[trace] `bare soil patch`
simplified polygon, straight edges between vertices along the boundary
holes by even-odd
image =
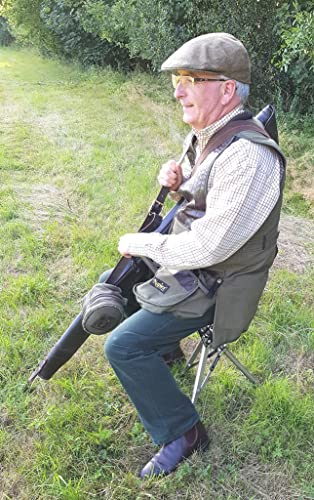
[[[283,369],[279,371],[286,376],[294,379],[299,388],[303,388],[305,391],[313,387],[314,377],[314,353],[312,352],[297,351],[296,349],[291,349],[286,355],[284,359],[284,366],[282,363]]]
[[[286,269],[298,273],[303,273],[310,267],[314,265],[314,221],[300,217],[283,214],[280,221],[280,232],[278,245],[279,251],[274,263],[274,269]]]
[[[302,194],[309,203],[313,203],[314,199],[314,181],[312,173],[313,171],[313,153],[310,149],[301,156],[297,158],[289,158],[287,169],[288,174],[290,178],[292,192]]]

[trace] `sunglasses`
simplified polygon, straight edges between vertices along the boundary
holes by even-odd
[[[210,78],[206,78],[194,77],[187,75],[180,75],[172,74],[172,83],[174,88],[176,88],[180,82],[183,86],[190,85],[194,86],[195,82],[200,82],[219,81],[227,81],[227,79],[223,78],[216,78],[218,79]]]

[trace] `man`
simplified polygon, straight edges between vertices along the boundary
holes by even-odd
[[[170,473],[179,463],[197,450],[205,450],[209,442],[208,435],[190,399],[180,391],[162,356],[176,347],[179,341],[203,326],[214,323],[213,346],[236,339],[246,329],[255,313],[258,301],[266,282],[268,271],[275,257],[284,173],[284,159],[276,143],[257,132],[242,132],[224,141],[209,152],[206,148],[208,141],[239,118],[247,117],[243,108],[249,92],[250,76],[250,61],[246,50],[240,41],[225,33],[211,33],[188,41],[163,63],[162,70],[173,72],[174,95],[182,107],[183,119],[192,129],[185,142],[186,155],[181,164],[172,159],[163,165],[158,178],[160,184],[184,197],[185,201],[176,216],[170,234],[127,234],[120,239],[119,250],[123,256],[143,256],[151,259],[160,266],[155,279],[138,287],[137,298],[143,307],[117,327],[106,342],[105,350],[107,357],[138,412],[142,422],[156,444],[162,445],[161,450],[144,466],[140,477]],[[203,290],[203,296],[189,308],[194,293],[179,303],[172,300],[178,277],[191,277],[190,270],[196,270],[192,275]],[[202,287],[200,276],[205,276],[205,293]],[[167,296],[173,305],[167,309]],[[207,276],[212,284],[206,282]]]

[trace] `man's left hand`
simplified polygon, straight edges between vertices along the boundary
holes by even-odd
[[[135,239],[137,235],[136,233],[134,234],[126,234],[121,237],[120,238],[118,246],[118,250],[122,256],[126,257],[127,258],[131,258],[132,256],[129,252],[129,247],[131,242],[134,241],[134,237]]]

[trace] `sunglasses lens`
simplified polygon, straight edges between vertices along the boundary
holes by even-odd
[[[172,74],[172,83],[174,88],[176,88],[180,82],[183,85],[191,84],[194,85],[194,78],[190,76],[186,75],[178,75]]]
[[[180,76],[178,75],[172,74],[172,83],[174,88],[176,88],[179,82]]]

